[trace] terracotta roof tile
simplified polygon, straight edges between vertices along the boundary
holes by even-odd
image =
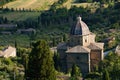
[[[96,50],[94,49],[103,49],[104,43],[90,43],[90,46],[89,44],[88,48]]]
[[[68,53],[89,53],[90,51],[90,49],[86,47],[82,46],[76,46],[66,51]]]

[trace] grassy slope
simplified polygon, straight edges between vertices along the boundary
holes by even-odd
[[[51,5],[56,1],[58,0],[16,0],[18,1],[11,2],[7,4],[6,4],[2,7],[6,7],[7,6],[9,8],[14,8],[14,9],[18,8],[19,9],[20,8],[31,9],[29,8],[37,10],[42,10],[49,9],[50,5]]]
[[[14,46],[15,40],[17,41],[17,45],[20,46],[24,47],[22,46],[26,47],[29,46],[29,37],[26,35],[21,35],[15,34],[13,35],[0,35],[0,45],[10,45]]]
[[[3,7],[6,8],[4,7],[13,8],[16,10],[16,9],[20,10],[18,9],[24,9],[22,8],[26,9],[30,9],[30,7],[33,11],[33,9],[36,10],[46,10],[50,8],[50,4],[51,5],[56,1],[58,0],[17,0],[13,2],[11,2],[9,3],[4,5]],[[9,21],[10,20],[14,20],[17,21],[22,20],[26,20],[28,18],[38,18],[36,17],[40,15],[40,12],[5,12],[7,13],[0,12],[0,17],[3,16],[3,17],[7,17]]]
[[[31,18],[36,19],[40,14],[40,12],[7,12],[5,13],[1,12],[0,14],[0,18],[1,16],[6,17],[7,17],[8,20],[12,20],[16,21],[25,20],[28,18]]]
[[[20,9],[18,8],[24,9],[22,8],[27,9],[31,9],[29,8],[36,10],[48,10],[53,3],[59,0],[17,0],[13,2],[11,2],[9,3],[4,5],[3,7],[6,8],[4,7],[12,8],[17,9],[15,8]],[[74,6],[81,7],[79,6],[86,7],[91,7],[92,3],[79,3],[81,4],[77,3],[73,3],[73,0],[68,0],[67,2],[60,6],[65,7],[69,8],[68,9],[72,6]],[[95,4],[97,4],[96,2]]]
[[[11,2],[9,3],[4,5],[3,7],[5,8],[7,6],[9,8],[19,9],[17,10],[21,9],[19,8],[24,9],[22,8],[27,9],[31,9],[29,8],[36,10],[46,10],[50,8],[50,4],[51,5],[56,1],[58,0],[17,0],[13,2]],[[10,12],[4,13],[0,12],[0,16],[6,17],[10,20],[16,20],[14,21],[18,20],[16,21],[23,20],[24,20],[28,18],[38,18],[36,17],[40,15],[40,12]],[[75,6],[80,7],[78,6],[89,7],[87,6],[91,7],[92,5],[92,3],[87,3],[75,4],[74,5],[73,0],[68,0],[67,2],[60,6],[63,7],[67,7],[68,9],[72,6]]]

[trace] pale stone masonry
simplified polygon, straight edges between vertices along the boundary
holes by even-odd
[[[0,52],[0,57],[6,57],[4,58],[12,57],[16,57],[16,48],[12,47],[13,46],[8,46],[8,47],[1,51]]]
[[[120,55],[120,45],[117,45],[116,50],[115,48],[115,52],[119,57]]]
[[[99,64],[98,63],[102,60],[103,60],[104,56],[103,55],[103,49],[104,43],[99,43],[95,42],[95,37],[96,35],[94,33],[90,32],[90,31],[87,25],[82,21],[81,17],[78,17],[76,25],[75,25],[72,27],[71,28],[70,34],[69,38],[70,38],[68,42],[64,43],[60,43],[57,47],[57,50],[60,55],[61,69],[61,71],[67,72],[68,71],[71,69],[73,64],[75,64],[80,67],[81,70],[84,76],[86,74],[89,72],[94,71],[95,66]]]

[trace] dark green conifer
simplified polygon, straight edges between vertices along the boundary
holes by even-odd
[[[78,65],[73,64],[71,74],[71,76],[76,77],[77,76],[81,76],[81,73],[79,67],[76,66]]]
[[[54,52],[54,57],[53,58],[54,62],[54,66],[57,71],[60,71],[60,57],[58,53],[56,52]]]
[[[54,64],[50,49],[49,48],[49,47],[46,42],[47,41],[41,40],[39,41],[37,41],[37,42],[33,44],[33,47],[31,52],[29,56],[28,66],[28,70],[26,79],[29,80],[56,80],[55,72],[54,68]]]
[[[103,80],[110,80],[109,74],[106,68],[105,71],[103,74]]]

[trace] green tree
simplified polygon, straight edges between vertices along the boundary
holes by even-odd
[[[110,80],[109,74],[106,68],[105,71],[103,74],[103,80]]]
[[[28,65],[28,54],[23,54],[22,57],[22,63],[25,69],[25,73],[24,78],[26,78],[27,74],[28,67],[27,63]]]
[[[78,66],[74,64],[73,64],[71,73],[71,77],[70,80],[80,80],[81,75],[82,75]]]
[[[101,80],[101,74],[97,72],[91,72],[85,76],[85,79],[97,80]]]
[[[79,76],[81,76],[81,73],[79,67],[77,65],[73,64],[71,74],[72,77]]]
[[[67,34],[64,34],[63,37],[63,41],[66,42],[67,40]]]
[[[42,40],[40,40],[35,43],[33,43],[33,47],[31,53],[29,55],[28,68],[27,75],[26,79],[29,80],[56,80],[56,78],[55,73],[53,60],[51,52],[48,45],[47,45],[46,41]]]
[[[56,52],[54,52],[54,57],[53,58],[54,62],[54,66],[57,71],[60,71],[60,57],[58,53]]]
[[[18,47],[16,39],[14,43],[15,48],[19,48]]]
[[[56,46],[57,44],[56,40],[57,39],[53,38],[53,46]]]

